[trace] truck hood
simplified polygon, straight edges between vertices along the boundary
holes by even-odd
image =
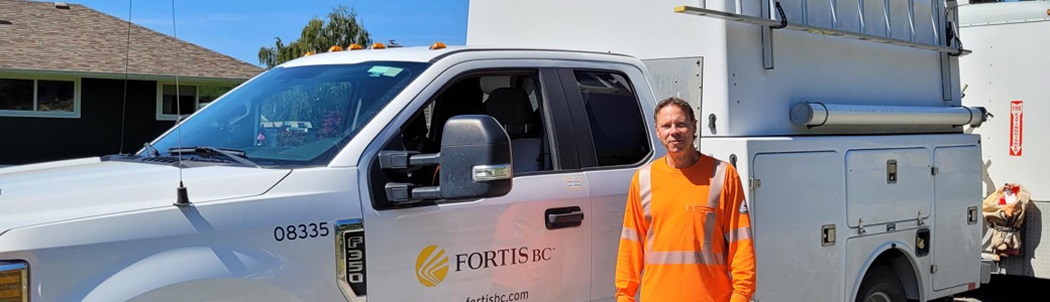
[[[176,199],[180,172],[176,166],[155,164],[109,161],[102,161],[98,158],[86,158],[4,168],[0,168],[0,232],[16,227],[128,211],[171,206]],[[182,169],[182,178],[191,202],[198,203],[263,194],[290,173],[291,169],[271,169],[225,166],[218,165]]]

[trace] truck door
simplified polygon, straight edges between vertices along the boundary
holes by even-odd
[[[593,232],[591,258],[592,275],[591,298],[597,300],[612,298],[615,292],[614,281],[619,240],[622,233],[623,219],[628,189],[636,168],[647,162],[653,155],[653,148],[650,132],[653,128],[646,118],[651,115],[642,112],[651,110],[641,102],[655,103],[647,85],[632,85],[632,80],[644,80],[641,74],[629,69],[618,70],[616,66],[595,66],[584,68],[557,70],[570,108],[581,165],[590,185],[592,209],[591,228]]]
[[[574,143],[566,132],[572,130],[566,118],[565,101],[557,81],[551,81],[539,67],[543,62],[490,60],[458,64],[444,72],[395,119],[396,134],[378,137],[379,145],[365,153],[374,158],[362,171],[367,171],[370,189],[362,194],[366,198],[363,224],[366,246],[367,297],[379,301],[583,301],[589,299],[590,255],[589,191],[587,181],[580,169]],[[404,206],[392,206],[386,199],[383,185],[388,182],[408,182],[419,185],[435,185],[437,167],[424,167],[404,176],[377,168],[376,153],[381,150],[403,150],[430,153],[439,152],[443,123],[451,117],[464,114],[488,114],[503,125],[510,138],[514,168],[511,191],[504,196],[471,200],[431,200]]]

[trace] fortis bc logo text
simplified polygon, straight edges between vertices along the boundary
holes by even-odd
[[[501,249],[478,251],[457,254],[453,255],[456,262],[454,272],[460,272],[465,270],[472,271],[539,262],[546,262],[552,259],[555,249],[550,247],[540,248],[518,247]],[[449,257],[444,250],[433,244],[422,249],[417,258],[415,268],[416,276],[420,283],[428,287],[435,287],[444,280],[449,272]]]
[[[417,257],[415,268],[416,276],[420,283],[428,287],[434,287],[441,283],[445,278],[448,272],[448,258],[445,254],[445,250],[441,249],[435,245],[431,245],[424,248]]]

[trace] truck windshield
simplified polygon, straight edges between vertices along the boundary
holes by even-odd
[[[153,147],[165,156],[187,156],[182,153],[169,151],[181,148],[202,147],[243,151],[243,157],[263,167],[289,167],[325,165],[352,138],[396,95],[427,67],[428,63],[400,62],[367,62],[347,65],[329,65],[277,68],[269,70],[216,100],[182,123],[180,131],[173,129],[154,143]],[[138,156],[149,157],[151,152],[143,152]]]

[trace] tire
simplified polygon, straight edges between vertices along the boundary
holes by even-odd
[[[880,266],[876,266],[871,268],[864,278],[855,301],[858,302],[907,302],[903,285],[893,272],[888,267]]]

